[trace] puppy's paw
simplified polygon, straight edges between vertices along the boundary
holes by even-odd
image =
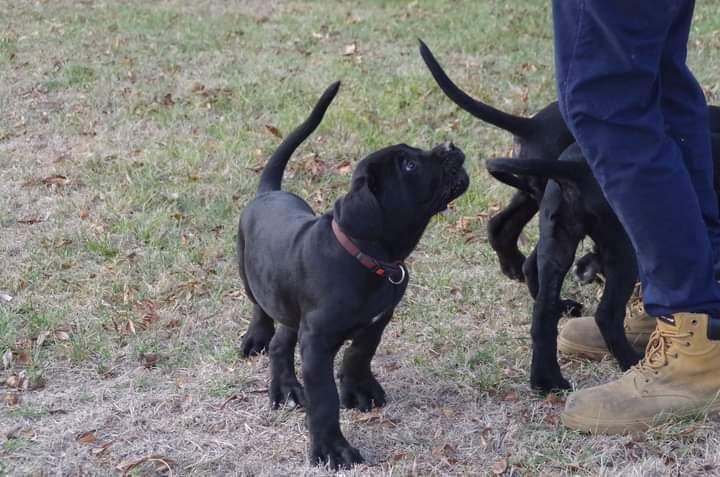
[[[338,437],[313,440],[310,452],[310,460],[312,464],[319,465],[326,465],[333,470],[340,469],[350,469],[353,465],[362,463],[363,459],[359,451],[350,445],[342,435]]]
[[[350,409],[355,408],[363,412],[368,412],[373,407],[383,407],[386,403],[386,395],[382,387],[372,375],[362,378],[340,375],[340,396],[343,407]]]
[[[561,374],[553,375],[539,375],[535,373],[531,373],[531,387],[536,390],[544,394],[547,393],[568,390],[572,389],[570,382],[565,379]]]
[[[622,371],[627,371],[631,367],[637,363],[644,355],[633,350],[628,350],[623,354],[615,356]]]
[[[509,278],[516,281],[523,282],[525,281],[525,276],[523,272],[523,266],[525,259],[524,255],[518,252],[519,253],[508,256],[504,256],[498,255],[502,273]]]
[[[562,313],[569,316],[574,317],[578,317],[582,316],[583,308],[584,308],[582,304],[573,300],[567,299],[565,300],[561,300],[561,305],[560,303]]]
[[[306,403],[305,394],[304,390],[300,383],[296,380],[286,380],[281,382],[278,380],[272,380],[269,391],[270,395],[271,406],[273,409],[277,409],[284,404],[289,404],[299,408],[304,407]]]
[[[251,327],[242,339],[241,350],[243,357],[247,357],[257,355],[267,351],[270,342],[274,334],[274,329],[272,328]]]

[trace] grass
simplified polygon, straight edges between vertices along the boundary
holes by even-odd
[[[502,470],[507,475],[631,475],[718,472],[718,415],[673,423],[642,436],[588,437],[564,430],[556,423],[561,407],[528,390],[530,300],[524,285],[505,280],[485,239],[486,220],[512,193],[488,177],[480,161],[509,152],[510,136],[464,115],[440,93],[417,55],[416,37],[425,39],[456,81],[473,94],[509,111],[528,115],[554,99],[550,14],[547,2],[524,0],[510,3],[443,0],[414,2],[246,1],[83,2],[62,1],[5,3],[0,21],[0,60],[4,89],[0,99],[0,235],[0,292],[14,298],[0,303],[0,352],[13,351],[13,363],[0,374],[3,380],[23,372],[40,386],[20,392],[3,385],[0,394],[18,396],[18,404],[0,408],[0,436],[19,428],[30,429],[0,446],[0,474],[77,473],[111,475],[152,454],[163,457],[178,475],[324,475],[326,471],[307,466],[303,413],[289,410],[270,411],[267,401],[268,358],[240,360],[238,346],[251,314],[236,269],[233,243],[239,211],[253,194],[259,168],[278,142],[266,124],[287,133],[307,112],[325,86],[339,78],[344,84],[320,129],[295,155],[284,184],[321,212],[346,188],[350,172],[338,165],[355,162],[372,150],[400,141],[426,148],[449,138],[466,151],[472,187],[448,212],[435,219],[412,257],[410,288],[382,343],[373,367],[389,395],[389,405],[373,417],[345,411],[340,416],[347,436],[369,461],[348,475],[484,475]],[[718,0],[698,4],[689,59],[711,102],[720,102]],[[619,375],[615,363],[562,360],[563,372],[581,388]],[[568,281],[565,292],[594,308],[597,290]],[[158,474],[156,463],[146,461],[130,471],[140,475]],[[537,237],[532,225],[522,238],[527,250]],[[77,436],[94,429],[95,441],[85,442]]]

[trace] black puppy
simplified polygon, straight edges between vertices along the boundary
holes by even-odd
[[[337,200],[332,211],[316,217],[307,203],[297,196],[280,190],[283,171],[292,153],[316,128],[340,86],[336,82],[326,90],[308,119],[286,138],[271,157],[261,176],[256,197],[242,212],[237,242],[240,272],[248,296],[254,304],[253,318],[242,345],[243,354],[250,355],[268,348],[271,362],[270,398],[273,406],[290,399],[307,408],[306,422],[311,436],[310,457],[312,463],[326,463],[333,467],[346,467],[362,461],[361,454],[346,441],[339,426],[339,399],[333,375],[333,360],[342,344],[351,338],[352,343],[344,354],[339,375],[341,401],[345,407],[368,411],[371,407],[385,405],[385,393],[371,372],[371,361],[383,332],[407,286],[408,275],[403,262],[416,246],[432,216],[443,210],[467,189],[470,180],[463,168],[464,154],[450,143],[427,151],[403,145],[394,145],[370,154],[356,166],[349,193]],[[299,337],[305,391],[301,386],[294,371],[294,349]]]
[[[517,116],[498,110],[473,98],[456,86],[446,74],[427,46],[420,40],[420,52],[425,63],[443,92],[461,108],[483,121],[492,124],[513,134],[515,146],[515,157],[521,159],[557,159],[560,155],[574,140],[561,115],[557,102],[552,102],[530,118]],[[524,227],[536,213],[544,192],[546,181],[543,177],[526,178],[526,188],[517,192],[507,206],[491,218],[488,224],[488,241],[498,257],[502,272],[511,279],[524,281],[523,265],[525,258],[519,249],[517,243],[519,235]],[[710,105],[710,131],[720,132],[720,108]],[[598,266],[591,254],[579,260],[583,272]],[[567,301],[566,308],[573,303]],[[580,277],[585,281],[590,277]]]
[[[563,378],[557,360],[557,327],[561,312],[560,290],[565,277],[573,262],[578,245],[584,237],[590,236],[595,244],[594,252],[605,279],[604,290],[595,314],[595,319],[607,346],[624,371],[640,359],[626,338],[623,325],[627,303],[633,292],[638,273],[635,253],[629,238],[607,201],[577,145],[573,144],[563,152],[558,160],[535,160],[497,159],[486,162],[487,169],[505,181],[524,190],[530,190],[528,179],[538,177],[549,180],[540,205],[539,227],[540,232],[537,247],[525,264],[527,283],[535,300],[532,321],[533,354],[531,372],[531,386],[542,391],[571,388],[569,382]],[[713,133],[712,138],[715,166],[715,189],[720,192],[720,135]]]

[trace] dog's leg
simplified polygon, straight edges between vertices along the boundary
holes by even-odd
[[[383,331],[392,316],[392,310],[380,316],[379,320],[364,329],[353,338],[352,343],[345,351],[339,376],[341,401],[344,408],[356,408],[363,412],[369,411],[373,406],[378,407],[384,406],[386,399],[385,392],[374,376],[371,370],[371,361],[376,351],[381,339]]]
[[[618,240],[617,236],[609,237],[608,243],[598,242],[598,251],[601,258],[606,280],[601,300],[596,311],[595,320],[608,348],[618,362],[622,370],[626,370],[639,361],[641,355],[635,351],[628,341],[625,334],[624,325],[626,306],[633,292],[638,273],[635,254],[629,241]],[[622,235],[622,229],[618,232]]]
[[[523,265],[523,271],[527,285],[533,299],[537,297],[539,285],[538,280],[537,248],[534,248],[532,252],[525,261]],[[561,302],[562,313],[575,317],[582,316],[583,305],[575,300],[563,299]]]
[[[520,251],[517,244],[519,236],[525,226],[538,210],[537,202],[525,192],[517,192],[507,207],[491,218],[488,224],[488,239],[491,246],[497,254],[503,274],[514,280],[523,281],[523,264],[525,257]]]
[[[279,405],[291,401],[301,407],[305,405],[305,398],[304,391],[296,376],[294,365],[294,353],[297,340],[297,331],[280,324],[269,345],[269,352],[271,363],[271,371],[270,398],[272,407],[276,409]]]
[[[560,295],[562,284],[566,275],[571,268],[579,239],[571,236],[561,227],[555,227],[548,233],[541,233],[537,247],[538,253],[538,273],[539,287],[534,307],[531,334],[533,341],[533,352],[531,370],[531,387],[544,392],[562,389],[570,389],[570,384],[562,375],[557,358],[557,345],[558,323],[562,310]]]
[[[274,322],[256,303],[253,307],[253,316],[251,322],[247,331],[243,338],[241,348],[242,355],[246,357],[258,354],[266,350],[275,332]]]
[[[327,336],[303,327],[310,320],[306,318],[301,321],[300,345],[306,400],[306,420],[311,439],[309,456],[312,464],[327,464],[332,468],[344,467],[348,468],[363,460],[358,450],[351,446],[341,432],[339,421],[339,400],[333,373],[334,358],[342,343],[342,340],[332,340]]]

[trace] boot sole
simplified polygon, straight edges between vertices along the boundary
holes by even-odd
[[[593,434],[603,434],[607,435],[620,434],[626,434],[631,432],[646,431],[651,428],[674,419],[681,419],[696,415],[706,414],[712,412],[720,410],[720,402],[713,402],[715,403],[685,412],[672,414],[660,414],[649,418],[623,421],[604,422],[604,423],[576,416],[569,415],[563,412],[560,417],[561,423],[567,428],[584,433]]]

